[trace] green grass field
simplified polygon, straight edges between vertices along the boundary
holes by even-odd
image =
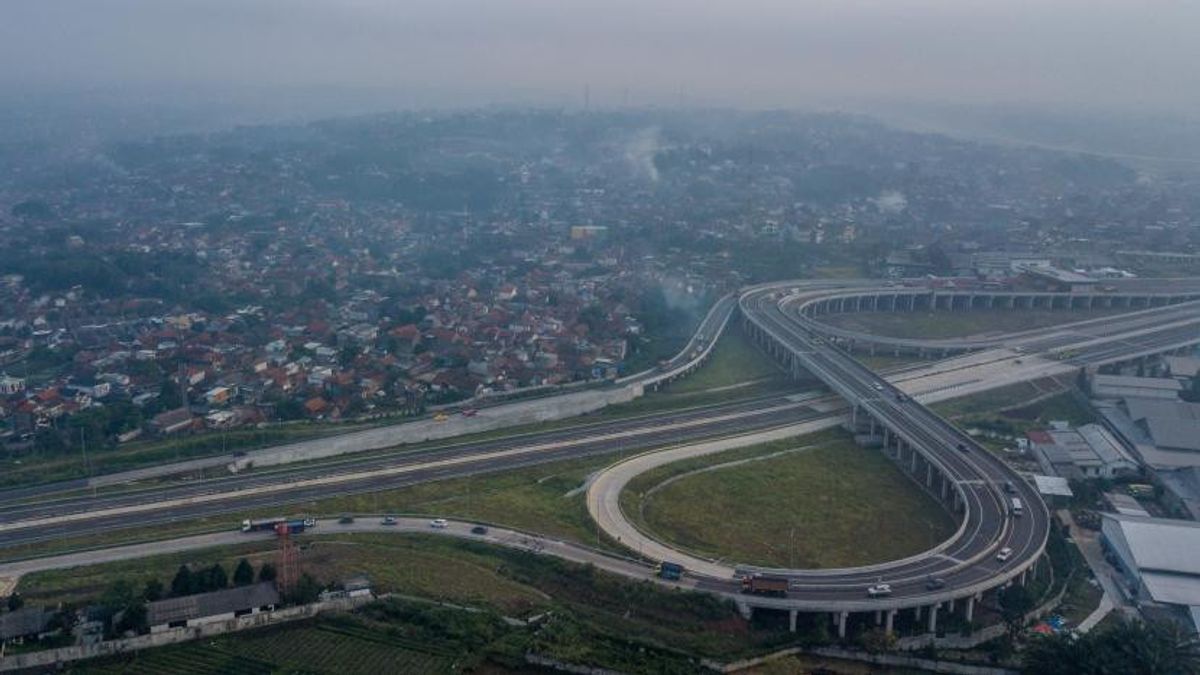
[[[656,490],[650,490],[671,475],[660,468],[659,473],[630,484],[622,501],[623,510],[654,534],[702,555],[749,564],[822,568],[867,564],[904,557],[929,549],[952,534],[956,525],[947,513],[877,451],[861,448],[840,432],[828,432],[817,438],[805,437],[759,446],[759,456],[802,447],[806,449],[761,460],[684,476]],[[724,452],[678,468],[676,474],[755,455],[749,448],[732,455]]]
[[[323,582],[334,582],[365,573],[372,581],[377,592],[409,594],[449,602],[490,607],[511,614],[522,614],[545,605],[546,597],[533,588],[516,582],[497,572],[495,558],[455,542],[427,535],[389,534],[343,534],[299,538],[301,568]],[[273,562],[277,553],[273,541],[204,549],[199,551],[30,574],[21,579],[18,589],[30,604],[52,606],[60,602],[83,602],[95,600],[117,579],[129,579],[139,588],[151,579],[157,579],[167,586],[180,565],[188,564],[197,569],[220,563],[230,574],[240,558],[246,558],[257,568],[263,562]]]
[[[667,392],[672,395],[701,392],[764,380],[787,381],[787,376],[764,355],[758,351],[742,332],[735,327],[724,333],[714,348],[709,362],[695,373],[668,388]]]
[[[137,673],[422,672],[527,672],[522,655],[531,652],[573,663],[597,665],[628,672],[695,673],[695,657],[734,658],[775,648],[795,637],[783,631],[778,621],[759,626],[740,619],[731,604],[714,597],[627,580],[545,556],[497,548],[478,543],[445,541],[422,535],[355,535],[302,539],[301,564],[324,580],[338,572],[337,564],[346,564],[373,577],[377,591],[397,589],[406,596],[380,601],[348,615],[323,616],[318,619],[78,665],[71,672]],[[540,616],[539,623],[529,628],[502,623],[499,616]],[[415,595],[477,609],[470,611],[407,599]],[[430,582],[415,586],[404,579],[427,574]],[[163,560],[161,566],[168,569],[176,560]],[[128,572],[108,568],[115,577]],[[378,548],[378,553],[364,552],[364,547]],[[230,553],[214,550],[214,558]]]
[[[862,312],[833,314],[822,317],[822,321],[841,328],[900,338],[940,339],[1005,333],[1035,329],[1119,314],[1128,310],[1110,310],[1106,309],[1061,311],[1024,309],[1016,311],[996,309],[952,312]]]

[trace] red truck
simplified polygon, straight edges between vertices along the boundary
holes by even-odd
[[[754,574],[742,577],[742,592],[752,594],[786,596],[789,586],[789,580],[785,577],[773,576],[758,574]]]

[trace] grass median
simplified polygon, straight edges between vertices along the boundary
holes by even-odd
[[[844,432],[832,431],[714,455],[657,469],[630,483],[622,497],[622,510],[649,533],[699,555],[739,563],[785,567],[826,568],[870,564],[905,557],[931,548],[951,535],[957,525],[945,511],[878,451],[859,447]]]

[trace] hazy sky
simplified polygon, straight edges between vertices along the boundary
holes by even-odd
[[[587,85],[594,105],[664,103],[683,97],[692,102],[761,106],[800,105],[850,99],[883,99],[1073,105],[1193,112],[1200,104],[1200,0],[325,0],[0,0],[0,84],[10,88],[37,85],[106,88],[115,85],[332,85],[448,95],[469,102],[579,102]]]

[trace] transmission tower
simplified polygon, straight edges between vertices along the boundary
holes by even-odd
[[[295,544],[290,538],[290,528],[287,522],[281,522],[275,526],[278,539],[278,572],[276,582],[277,588],[281,594],[287,594],[295,588],[298,580],[298,554]]]

